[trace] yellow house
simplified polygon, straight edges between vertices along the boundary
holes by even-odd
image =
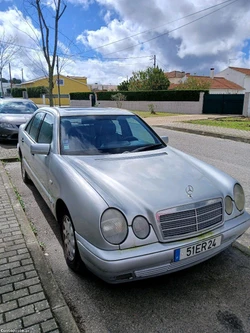
[[[59,105],[59,101],[58,99],[59,93],[60,89],[60,105],[69,105],[70,103],[69,97],[69,93],[74,92],[89,92],[91,91],[87,83],[87,77],[69,76],[59,74],[59,81],[57,75],[53,76],[54,87],[53,91],[54,101],[54,105]],[[18,86],[21,87],[28,88],[41,86],[48,87],[48,77],[43,77],[35,80],[24,82]],[[49,105],[49,100],[46,95],[45,99],[41,98],[30,98],[37,104],[44,104]]]

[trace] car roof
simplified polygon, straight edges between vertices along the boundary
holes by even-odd
[[[17,102],[21,102],[19,101],[26,103],[31,103],[35,104],[32,100],[28,99],[18,98],[3,98],[1,99],[0,100],[0,104],[2,101],[2,103],[6,102],[10,102],[12,101]]]
[[[90,108],[80,108],[82,107],[75,108],[71,108],[65,107],[67,108],[51,107],[42,107],[36,111],[42,110],[46,110],[50,111],[55,112],[60,116],[62,117],[67,116],[72,116],[93,115],[95,116],[100,115],[134,115],[134,113],[130,111],[124,109],[114,108],[98,108],[94,107]]]

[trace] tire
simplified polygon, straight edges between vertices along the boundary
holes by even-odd
[[[63,246],[64,254],[67,265],[74,271],[78,273],[82,272],[86,270],[86,268],[81,259],[79,253],[75,236],[75,230],[69,213],[66,209],[62,214],[61,221],[61,230]]]
[[[23,162],[23,158],[21,156],[21,173],[22,179],[25,184],[29,184],[30,183],[30,179],[25,169]]]

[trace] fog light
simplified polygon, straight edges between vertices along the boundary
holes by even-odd
[[[226,196],[225,201],[225,210],[228,215],[231,215],[233,210],[233,202],[231,198],[232,197]]]

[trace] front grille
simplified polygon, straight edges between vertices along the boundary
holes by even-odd
[[[185,237],[188,235],[193,235],[213,228],[223,224],[223,205],[221,199],[214,199],[212,200],[204,201],[199,203],[195,206],[193,205],[181,207],[177,207],[173,213],[173,209],[170,209],[163,212],[158,212],[158,219],[163,237],[165,239],[176,237]]]

